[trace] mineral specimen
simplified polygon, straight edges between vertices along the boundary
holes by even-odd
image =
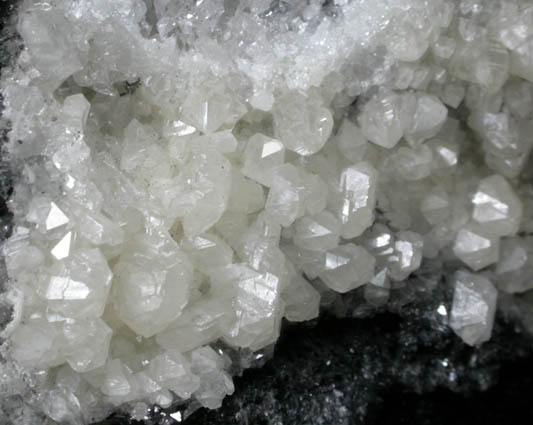
[[[19,424],[35,425],[31,418],[42,413],[57,422],[78,425],[99,421],[115,409],[123,409],[139,420],[151,405],[166,407],[194,399],[190,406],[219,407],[224,397],[234,391],[231,374],[241,369],[231,361],[271,347],[279,337],[282,321],[306,321],[317,317],[321,308],[339,313],[343,294],[353,290],[360,304],[350,313],[357,317],[379,309],[402,307],[418,291],[429,293],[442,281],[454,292],[452,306],[440,305],[439,313],[463,342],[475,346],[489,340],[500,290],[508,297],[533,290],[533,189],[530,154],[533,143],[533,3],[529,0],[374,0],[296,0],[292,2],[200,0],[59,0],[52,2],[24,0],[16,13],[21,49],[0,79],[5,134],[2,155],[13,176],[13,191],[7,203],[12,216],[12,230],[1,246],[6,278],[0,304],[8,309],[9,320],[1,331],[0,372],[4,371],[0,396],[23,401],[5,415],[22,415]]]

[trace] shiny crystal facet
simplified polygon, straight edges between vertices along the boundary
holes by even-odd
[[[522,204],[512,188],[502,176],[498,175],[495,175],[482,179],[473,198],[473,210],[472,217],[477,222],[487,231],[499,236],[507,236],[514,235],[518,229],[522,215]]]
[[[498,261],[499,255],[499,238],[485,231],[475,224],[469,224],[459,230],[455,239],[453,247],[453,251],[456,256],[473,270],[476,271],[481,269]]]
[[[328,286],[337,292],[344,293],[363,285],[371,280],[374,273],[375,259],[362,247],[352,244],[345,244],[326,252],[324,261],[319,276],[324,282]]]
[[[358,236],[373,223],[373,215],[376,199],[377,171],[370,164],[363,162],[347,168],[343,170],[340,179],[340,189],[342,198],[339,210],[339,217],[342,224],[341,231],[342,238],[352,238]]]

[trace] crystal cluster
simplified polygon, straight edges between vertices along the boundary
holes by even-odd
[[[13,216],[13,233],[1,246],[8,278],[2,300],[12,305],[13,319],[3,331],[2,357],[26,379],[10,375],[1,388],[5,396],[25,394],[26,402],[59,423],[82,424],[100,420],[120,405],[139,419],[150,405],[166,406],[191,398],[204,407],[215,408],[234,390],[228,348],[255,353],[277,342],[282,321],[310,321],[344,292],[359,291],[369,308],[379,308],[421,281],[429,291],[443,276],[454,293],[448,324],[468,345],[479,345],[490,338],[499,291],[515,294],[533,290],[533,178],[530,154],[533,143],[533,5],[530,0],[375,0],[294,1],[244,0],[232,3],[219,0],[59,0],[52,3],[28,0],[21,3],[17,24],[24,48],[0,82],[9,137],[2,151],[17,177],[9,206]]]

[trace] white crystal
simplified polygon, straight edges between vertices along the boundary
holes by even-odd
[[[456,256],[473,270],[477,271],[485,267],[498,261],[499,255],[499,238],[483,230],[477,224],[471,223],[458,230],[453,247],[453,251]]]
[[[75,425],[103,421],[115,406],[142,420],[154,403],[164,409],[191,398],[193,404],[215,409],[234,388],[229,373],[240,371],[278,339],[282,320],[299,321],[314,319],[321,309],[358,316],[390,304],[393,309],[435,289],[437,282],[455,286],[455,298],[450,317],[452,328],[470,345],[488,339],[495,307],[495,287],[508,293],[501,305],[515,303],[528,329],[532,267],[533,193],[530,162],[533,145],[533,8],[524,1],[487,2],[436,0],[271,2],[267,0],[220,1],[57,0],[22,2],[13,18],[22,39],[21,50],[1,75],[2,121],[6,140],[1,147],[13,179],[13,192],[6,204],[12,216],[13,234],[1,244],[7,274],[0,305],[13,320],[1,331],[2,370],[7,374],[0,388],[8,418],[25,425],[46,421]],[[452,282],[442,277],[456,272],[462,262],[483,276],[460,271]],[[436,313],[445,320],[449,312],[441,302]],[[352,298],[336,295],[358,288]],[[30,405],[34,414],[20,421]]]
[[[310,155],[316,153],[322,148],[332,132],[333,126],[333,119],[330,111],[322,105],[319,97],[313,94],[306,96],[297,91],[289,92],[277,99],[273,107],[273,112],[275,132],[276,136],[282,141],[286,148],[301,155]]]
[[[493,285],[489,280],[482,276],[464,271],[459,271],[455,273],[453,281],[454,287],[454,294],[452,308],[450,318],[450,326],[458,336],[460,336],[468,345],[478,345],[490,339],[496,307],[497,292]]]
[[[279,333],[279,329],[281,324],[279,315],[282,311],[282,306],[280,302],[281,282],[279,277],[270,273],[260,273],[246,266],[234,264],[220,270],[214,278],[212,282],[214,286],[213,290],[218,294],[229,292],[233,293],[232,299],[234,318],[231,324],[223,330],[225,339],[234,345],[242,347],[249,347],[255,350],[259,349],[275,341]]]
[[[295,219],[302,215],[305,207],[304,200],[304,188],[302,180],[297,168],[290,164],[286,164],[278,169],[272,181],[266,202],[265,211],[279,224],[286,227],[291,225]]]
[[[285,306],[285,311],[284,315],[288,320],[297,322],[311,320],[319,316],[320,295],[318,291],[303,277],[298,273],[294,272],[287,286],[282,292],[281,296]]]
[[[413,181],[422,179],[429,176],[431,172],[433,157],[431,149],[428,146],[425,145],[413,148],[400,147],[393,159],[397,170],[397,174],[404,180]]]
[[[387,258],[389,271],[389,276],[393,279],[399,281],[406,279],[411,273],[419,268],[422,260],[423,244],[423,239],[419,234],[409,231],[400,231],[396,236],[394,243],[394,251]]]
[[[520,199],[517,197],[512,188],[502,176],[498,175],[495,175],[482,179],[472,200],[474,206],[472,215],[473,219],[477,222],[487,231],[499,236],[510,236],[515,234],[518,230],[522,214],[522,205]]]
[[[195,398],[203,406],[211,409],[215,409],[221,406],[223,398],[234,393],[234,386],[231,378],[224,369],[224,359],[210,347],[206,346],[194,350],[191,354],[191,370],[200,377],[200,386],[194,393]]]
[[[401,112],[401,99],[394,93],[380,92],[378,95],[373,97],[365,106],[360,118],[360,122],[363,134],[370,141],[378,145],[389,149],[394,147],[403,136],[403,128],[400,116]]]
[[[374,274],[375,260],[365,249],[359,246],[349,243],[328,251],[325,255],[325,260],[319,276],[329,287],[337,292],[344,293],[370,282]]]
[[[339,186],[342,198],[338,212],[339,217],[342,224],[341,231],[341,236],[348,239],[358,236],[373,223],[373,214],[376,201],[377,177],[377,172],[369,163],[363,162],[344,169],[341,174]]]
[[[270,186],[279,167],[284,163],[285,155],[285,149],[282,143],[277,140],[268,137],[261,134],[256,134],[248,141],[244,155],[244,163],[242,173],[246,176],[266,186]]]
[[[519,238],[521,237],[503,238],[500,247],[500,260],[497,265],[493,276],[493,280],[498,289],[511,293],[524,292],[533,288],[533,281],[530,276],[533,271],[533,237]]]
[[[420,210],[428,222],[433,225],[440,223],[447,219],[449,215],[450,203],[449,195],[442,187],[438,186],[431,192],[426,195],[422,200],[420,206]]]
[[[111,283],[112,275],[106,260],[98,249],[78,250],[68,257],[56,262],[52,267],[44,272],[39,278],[39,293],[53,311],[75,318],[94,317],[100,317],[104,310]]]
[[[324,211],[316,215],[304,217],[296,221],[293,226],[294,227],[293,240],[295,245],[306,249],[324,251],[335,248],[339,242],[341,223],[334,215],[327,211]]]
[[[441,103],[439,99],[434,96],[422,94],[417,96],[416,103],[416,108],[413,115],[410,127],[403,133],[406,140],[412,143],[419,143],[431,138],[436,135],[445,121],[447,116],[447,108]]]
[[[161,387],[167,388],[173,391],[180,397],[184,399],[190,398],[191,394],[197,390],[199,386],[199,380],[197,376],[192,373],[190,363],[180,352],[173,350],[169,350],[151,360],[147,372],[148,375]]]
[[[121,320],[137,333],[147,338],[163,330],[180,315],[189,298],[190,285],[192,280],[192,267],[187,257],[177,246],[174,242],[164,238],[154,241],[159,245],[152,245],[150,238],[141,238],[131,245],[128,251],[122,253],[114,269],[115,277],[113,292],[113,304],[116,311]]]
[[[349,119],[344,119],[335,137],[339,149],[342,154],[353,163],[357,163],[364,160],[368,145],[368,142],[364,136],[360,128],[353,123]]]
[[[66,360],[73,370],[80,372],[86,372],[100,367],[105,365],[107,358],[112,331],[100,318],[90,318],[92,319],[70,320],[65,321],[62,325],[62,335],[66,340],[64,353]]]

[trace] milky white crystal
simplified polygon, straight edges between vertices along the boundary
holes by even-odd
[[[533,145],[533,8],[528,1],[396,0],[314,2],[133,0],[89,0],[44,2],[29,0],[20,5],[17,28],[22,40],[21,53],[2,72],[3,125],[8,136],[1,150],[13,174],[13,193],[7,203],[13,216],[11,234],[1,245],[7,278],[0,301],[13,304],[12,322],[0,332],[2,366],[15,372],[0,385],[0,397],[24,401],[56,422],[77,425],[101,421],[116,407],[141,420],[154,404],[166,408],[193,398],[192,406],[217,408],[234,389],[230,373],[241,368],[230,360],[273,346],[282,330],[283,319],[294,322],[315,319],[321,310],[345,305],[341,294],[355,290],[361,312],[401,305],[421,288],[429,293],[438,285],[450,285],[454,294],[448,324],[469,345],[481,344],[490,337],[498,291],[520,295],[520,304],[531,302],[533,203],[531,152]],[[437,314],[448,315],[446,305]]]
[[[460,336],[468,345],[478,345],[490,339],[496,308],[497,291],[491,282],[482,276],[459,270],[455,274],[453,280],[454,288],[454,292],[452,308],[450,316],[450,326],[458,336]]]

